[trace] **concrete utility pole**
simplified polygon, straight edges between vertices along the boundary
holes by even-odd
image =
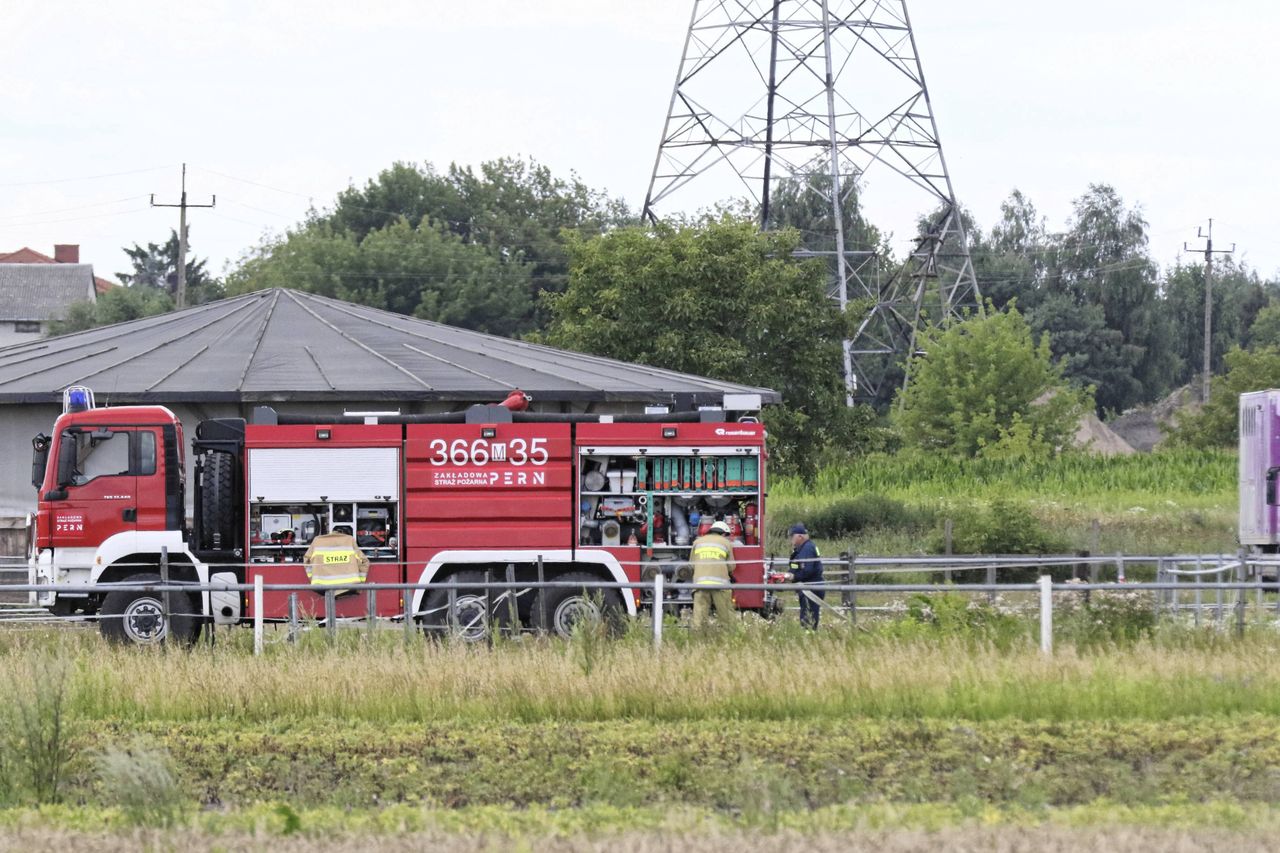
[[[151,194],[151,207],[176,207],[180,209],[179,246],[179,254],[177,264],[177,277],[176,308],[181,309],[185,308],[186,288],[186,260],[187,238],[186,213],[188,208],[213,208],[216,204],[216,195],[211,197],[211,204],[188,204],[185,184],[186,164],[182,163],[181,199],[179,204],[158,204],[154,201],[155,193]]]
[[[1212,233],[1214,220],[1210,217],[1207,234],[1203,228],[1198,228],[1198,239],[1206,239],[1206,246],[1204,250],[1205,264],[1204,342],[1202,388],[1202,403],[1207,404],[1210,396],[1211,362],[1212,282],[1212,257],[1214,253]],[[1235,251],[1235,243],[1230,250],[1217,250],[1217,253],[1229,255]],[[1200,251],[1191,247],[1184,242],[1184,251]]]

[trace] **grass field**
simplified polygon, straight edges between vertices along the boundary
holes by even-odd
[[[1053,660],[1040,656],[1027,629],[996,644],[924,624],[916,630],[831,625],[815,636],[784,622],[689,637],[676,631],[658,655],[644,639],[501,642],[494,650],[350,633],[332,647],[314,634],[296,648],[273,642],[263,658],[252,657],[244,631],[225,635],[214,648],[137,650],[106,647],[90,632],[44,631],[0,634],[0,673],[5,683],[5,779],[29,781],[0,792],[0,846],[138,845],[250,848],[267,840],[286,849],[345,849],[371,843],[427,849],[464,846],[722,850],[750,842],[783,849],[918,849],[923,845],[996,845],[1005,849],[1069,849],[1087,839],[1114,849],[1211,849],[1227,840],[1233,849],[1258,849],[1280,821],[1271,807],[1280,789],[1280,635],[1259,624],[1243,639],[1167,627],[1138,642],[1063,647]],[[37,795],[37,772],[50,766],[55,741],[65,753],[56,794]]]
[[[949,517],[962,526],[975,510],[999,498],[1023,504],[1049,528],[1061,536],[1070,550],[1095,550],[1100,553],[1231,553],[1235,551],[1237,461],[1235,451],[1179,449],[1124,457],[1104,457],[1075,453],[1036,463],[962,459],[906,453],[870,455],[855,462],[822,470],[811,484],[792,478],[777,478],[770,484],[770,522],[774,543],[785,543],[785,526],[843,498],[878,494],[922,511],[930,519],[924,528],[874,527],[857,536],[822,543],[826,554],[851,549],[863,554],[924,553],[939,540],[942,521]],[[1099,522],[1096,541],[1093,522]]]
[[[346,632],[332,646],[316,631],[290,647],[275,633],[258,659],[244,630],[219,633],[217,645],[183,649],[113,649],[89,631],[11,630],[0,640],[0,848],[297,850],[410,849],[705,851],[776,850],[1265,850],[1280,829],[1280,631],[1261,613],[1243,637],[1152,619],[1139,595],[1061,608],[1055,657],[1040,655],[1031,614],[955,594],[933,598],[896,620],[827,621],[815,636],[788,619],[693,635],[673,626],[660,654],[651,650],[643,623],[619,640],[584,631],[569,641],[499,640],[493,650],[404,638],[400,631]],[[822,473],[813,485],[780,478],[771,486],[770,513],[774,529],[864,494],[889,500],[886,523],[822,542],[823,552],[898,553],[931,550],[947,517],[961,529],[975,513],[997,501],[1014,502],[1075,549],[1160,553],[1234,551],[1234,454],[1185,452],[1107,460],[1073,456],[1038,465],[878,457]]]

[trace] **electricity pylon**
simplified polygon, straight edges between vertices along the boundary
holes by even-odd
[[[828,257],[832,266],[831,294],[843,309],[860,317],[855,335],[844,341],[844,376],[849,400],[881,398],[900,359],[914,350],[916,331],[924,316],[944,323],[967,307],[982,310],[965,231],[946,166],[905,0],[696,0],[644,208],[644,217],[656,223],[659,211],[741,197],[744,190],[758,208],[762,229],[788,224],[786,212],[778,210],[779,190],[788,183],[824,214],[807,218],[802,229],[806,255]],[[871,245],[870,230],[860,226],[861,188],[873,184],[878,198],[891,198],[897,208],[908,195],[920,200],[909,208],[921,217],[920,233],[904,262],[891,265],[882,245]]]

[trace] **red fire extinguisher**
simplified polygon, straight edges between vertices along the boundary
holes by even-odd
[[[758,511],[756,503],[752,502],[747,504],[744,508],[745,528],[744,542],[748,545],[759,545],[758,538],[757,519]]]

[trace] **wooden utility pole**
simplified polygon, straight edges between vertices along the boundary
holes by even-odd
[[[211,204],[189,204],[187,200],[187,194],[185,186],[186,164],[182,163],[181,199],[179,204],[158,204],[154,201],[155,193],[151,194],[151,207],[176,207],[180,209],[180,224],[178,234],[179,244],[178,248],[177,273],[176,308],[180,310],[185,307],[186,289],[186,261],[187,237],[186,212],[188,208],[213,208],[216,204],[216,195],[211,197]]]
[[[1212,258],[1214,253],[1212,233],[1214,220],[1210,217],[1207,234],[1203,228],[1198,228],[1198,239],[1206,239],[1206,246],[1204,250],[1205,264],[1204,350],[1203,354],[1202,403],[1207,404],[1210,396],[1211,362],[1212,282]],[[1220,254],[1232,254],[1235,250],[1234,242],[1230,250],[1216,250]],[[1191,247],[1184,242],[1184,251],[1200,251]]]

